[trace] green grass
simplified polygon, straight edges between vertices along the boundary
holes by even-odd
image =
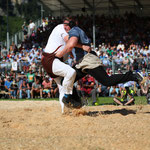
[[[113,99],[112,97],[98,97],[97,100],[98,105],[109,105],[112,104],[110,105],[114,104]],[[26,101],[30,100],[35,101],[50,101],[54,100],[58,101],[58,98],[51,98],[43,99],[39,99],[35,98],[37,99],[0,99],[0,101]],[[141,97],[135,96],[135,104],[138,105],[146,105],[147,103],[146,97],[144,96],[139,96]],[[91,107],[92,103],[92,99],[90,98],[88,98],[89,104]]]
[[[112,97],[98,97],[97,103],[100,105],[105,105],[114,104],[113,99]],[[139,96],[141,97],[136,96],[134,97],[135,99],[135,104],[138,105],[143,104],[141,105],[146,105],[147,103],[146,97],[144,96]]]

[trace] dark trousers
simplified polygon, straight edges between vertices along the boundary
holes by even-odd
[[[88,74],[92,76],[99,82],[105,86],[112,86],[116,85],[120,83],[124,83],[130,81],[137,81],[136,77],[135,79],[133,72],[132,74],[132,71],[130,71],[124,74],[116,74],[109,76],[102,66],[98,66],[100,67],[95,67],[97,68],[87,70],[87,73],[82,73],[81,69],[76,69],[77,74],[76,77],[75,81],[76,81],[82,78],[83,77],[87,74]]]

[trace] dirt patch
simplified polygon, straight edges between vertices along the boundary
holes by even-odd
[[[105,106],[85,107],[79,110],[68,110],[66,114],[61,115],[61,108],[58,101],[15,101],[12,102],[8,101],[0,101],[0,150],[150,150],[150,105],[137,106],[139,105],[125,107],[123,106]]]

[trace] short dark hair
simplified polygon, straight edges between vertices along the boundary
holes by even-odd
[[[69,25],[71,29],[73,27],[76,26],[76,22],[75,18],[71,17],[64,17],[63,22],[63,23],[68,25]],[[64,23],[66,21],[66,20],[70,23]]]

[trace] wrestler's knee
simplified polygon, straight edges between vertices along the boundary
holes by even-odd
[[[76,72],[73,68],[69,70],[68,69],[67,76],[70,78],[75,78],[76,76]]]

